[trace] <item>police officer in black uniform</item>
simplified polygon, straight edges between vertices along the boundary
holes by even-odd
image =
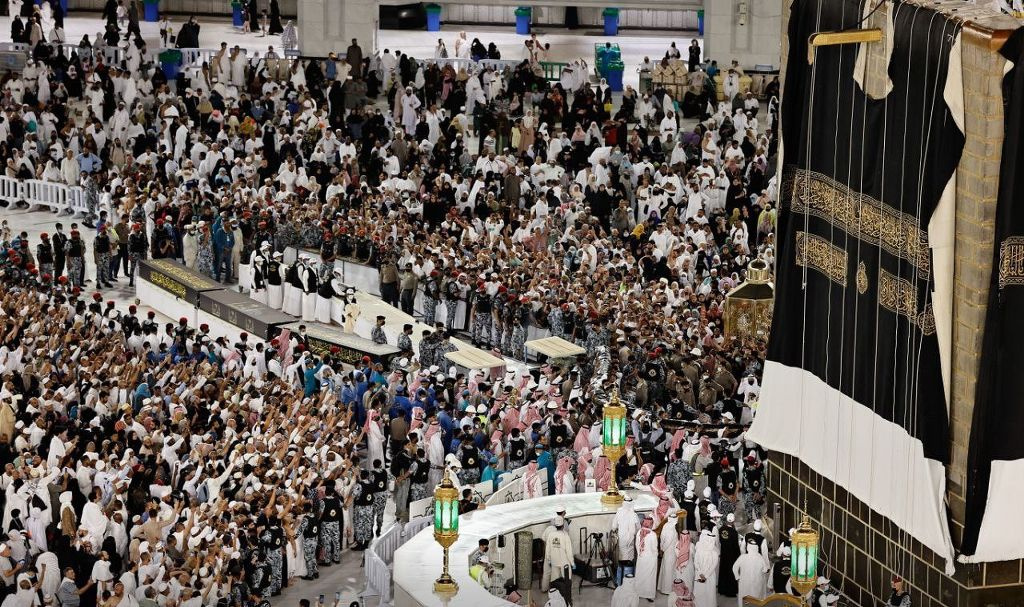
[[[325,489],[325,496],[322,503],[320,522],[320,547],[324,556],[324,561],[320,564],[327,566],[340,563],[341,553],[341,535],[343,530],[344,516],[344,510],[341,498],[337,494],[334,482],[327,482]]]
[[[526,464],[527,458],[527,443],[525,437],[523,437],[519,428],[513,428],[510,433],[508,452],[509,465],[511,469],[518,468]]]
[[[479,450],[473,442],[472,436],[469,436],[459,444],[461,470],[458,474],[460,483],[464,485],[470,485],[479,482],[480,478],[480,457]]]

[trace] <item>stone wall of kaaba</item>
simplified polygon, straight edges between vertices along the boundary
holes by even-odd
[[[953,347],[950,416],[951,461],[947,469],[947,498],[953,547],[961,546],[965,517],[967,460],[993,256],[994,230],[1004,124],[1002,88],[1005,60],[997,51],[1016,24],[997,12],[973,6],[962,31],[962,64],[965,112],[965,147],[957,172]],[[796,525],[805,499],[815,526],[821,530],[823,571],[854,605],[878,605],[888,597],[890,577],[899,570],[906,576],[914,607],[1024,607],[1024,560],[957,565],[954,576],[946,576],[944,559],[911,538],[907,544],[897,544],[902,537],[896,525],[794,457],[772,452],[768,466],[769,503],[780,505],[781,519],[776,526],[783,531]],[[869,94],[884,94],[888,65],[883,44],[869,46],[864,85]],[[881,7],[862,27],[885,27],[888,6]],[[783,33],[789,28],[789,2],[784,2]],[[788,40],[783,35],[783,58],[789,55]]]

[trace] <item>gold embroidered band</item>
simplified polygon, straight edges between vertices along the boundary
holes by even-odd
[[[795,236],[796,237],[795,260],[797,265],[815,269],[834,282],[845,287],[847,283],[847,252],[837,247],[826,240],[816,235],[798,231]]]

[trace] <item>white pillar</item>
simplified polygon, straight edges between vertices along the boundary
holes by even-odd
[[[790,0],[704,0],[705,13],[704,30],[704,56],[718,61],[719,67],[728,66],[734,58],[743,68],[751,68],[757,65],[770,65],[778,69],[781,65],[782,3]]]
[[[375,49],[378,15],[378,0],[297,0],[299,48],[303,56],[324,57],[331,52],[344,55],[353,38],[357,39],[365,57],[371,55]]]

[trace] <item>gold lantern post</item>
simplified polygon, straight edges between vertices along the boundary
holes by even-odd
[[[434,583],[434,591],[438,593],[454,593],[458,591],[458,585],[449,573],[449,549],[458,540],[458,492],[452,482],[446,468],[443,480],[434,491],[434,540],[443,547],[443,568],[441,576]]]
[[[805,512],[800,523],[791,536],[791,586],[803,595],[805,595],[815,588],[818,576],[817,567],[820,537],[818,531],[812,528],[810,518]]]
[[[762,259],[755,259],[749,265],[747,271],[747,280],[729,292],[726,296],[724,315],[725,323],[724,331],[727,337],[743,338],[756,337],[766,338],[770,332],[774,299],[774,286],[771,281],[770,271],[767,263]]]
[[[627,431],[626,408],[620,404],[618,392],[617,389],[613,394],[611,401],[603,408],[602,448],[604,455],[610,459],[610,482],[608,491],[604,493],[601,500],[604,505],[617,505],[622,503],[624,499],[622,494],[618,490],[616,482],[616,466],[625,449]]]

